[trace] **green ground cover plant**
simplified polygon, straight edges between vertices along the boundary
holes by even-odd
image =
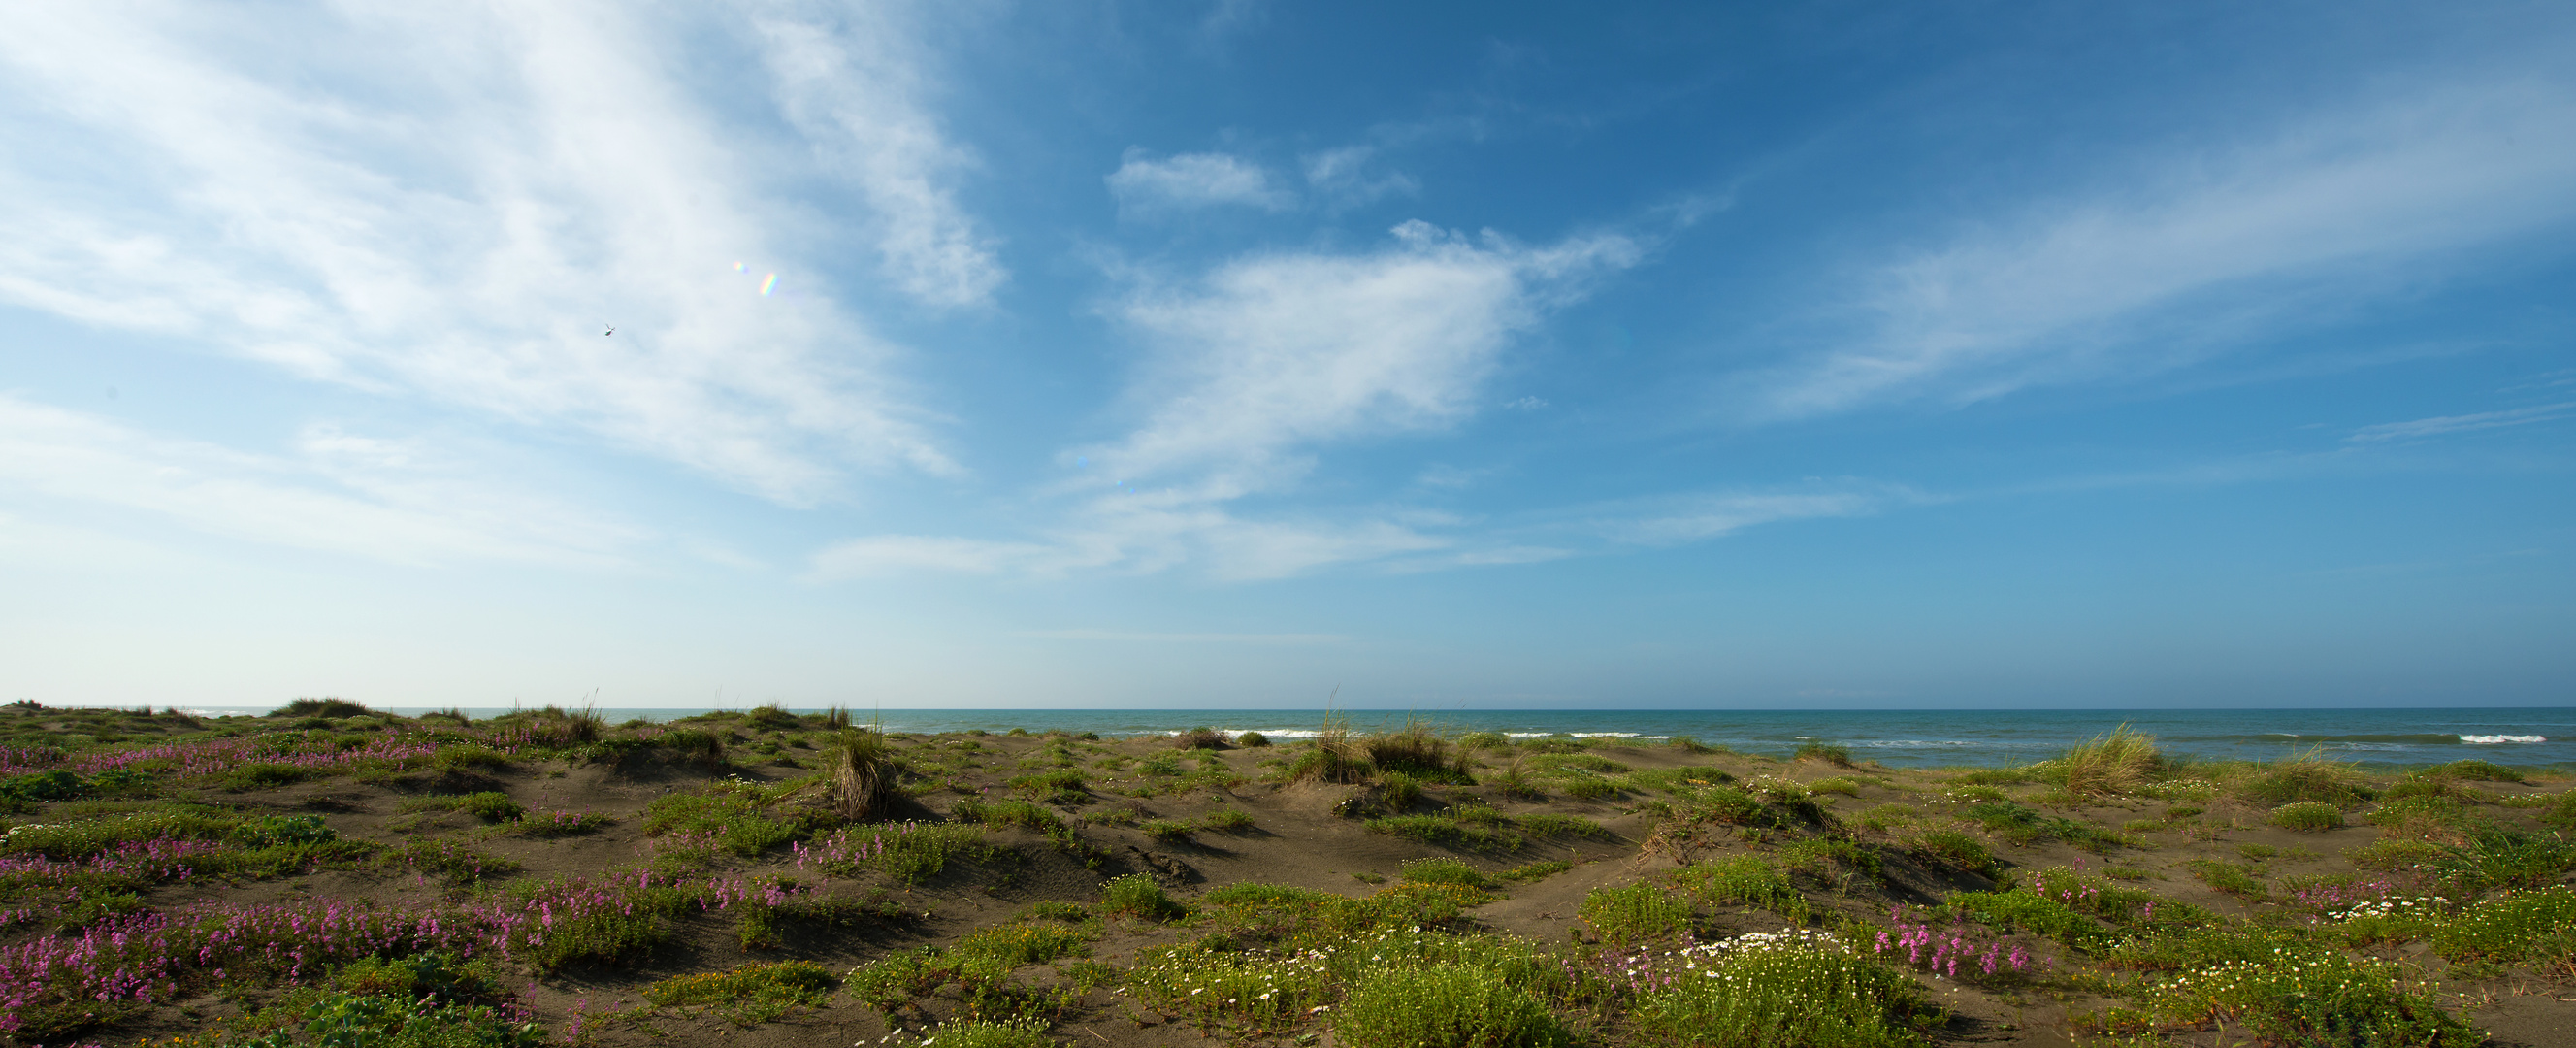
[[[1923,1032],[1937,1020],[1938,1011],[1916,983],[1872,958],[1859,955],[1828,934],[1801,932],[1738,937],[1721,949],[1696,947],[1660,961],[1666,970],[1679,969],[1677,978],[1648,982],[1634,994],[1632,1016],[1642,1031],[1678,1044],[1757,1046],[1761,1048],[1908,1048],[1929,1043]]]
[[[2342,811],[2334,805],[2317,801],[2297,801],[2275,808],[2267,818],[2272,824],[2290,829],[2308,832],[2319,832],[2342,827],[2345,823]]]
[[[1649,941],[1683,938],[1693,929],[1691,903],[1651,883],[1599,888],[1586,895],[1579,910],[1580,917],[1603,942],[1619,946]]]
[[[648,985],[641,994],[651,1004],[667,1007],[697,1006],[709,1008],[737,1025],[747,1027],[777,1020],[798,1007],[820,1007],[827,1004],[838,982],[826,968],[811,961],[788,961],[745,964],[726,971],[673,977]]]
[[[800,837],[810,826],[772,816],[772,809],[785,791],[735,780],[716,780],[696,792],[667,794],[649,803],[641,827],[648,836],[703,837],[714,846],[738,856],[751,857]]]
[[[1508,1045],[1518,1048],[1559,1048],[1572,1043],[1572,1034],[1542,998],[1488,968],[1447,965],[1373,968],[1355,980],[1333,1023],[1341,1043],[1357,1048],[1474,1048]]]

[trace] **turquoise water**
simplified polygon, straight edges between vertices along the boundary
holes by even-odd
[[[2576,764],[2576,708],[2491,708],[2487,709],[2277,709],[2097,711],[1892,710],[1864,711],[1550,710],[1463,710],[1421,715],[1446,731],[1494,731],[1523,737],[1554,734],[1631,737],[1650,742],[1681,735],[1751,753],[1785,754],[1812,740],[1846,746],[1855,756],[1896,766],[2011,765],[2042,759],[2124,723],[2157,737],[2167,752],[2206,759],[2275,759],[2296,748],[2320,746],[2337,758],[2375,764],[2427,764],[2474,757],[2515,765]],[[1060,730],[1122,735],[1211,726],[1233,733],[1252,729],[1283,740],[1311,735],[1324,716],[1321,710],[1179,710],[887,709],[874,714],[889,731]],[[702,708],[600,709],[614,723],[636,718],[662,722],[709,711]],[[1344,711],[1357,730],[1402,724],[1408,714],[1388,711]],[[468,709],[476,717],[508,711]]]

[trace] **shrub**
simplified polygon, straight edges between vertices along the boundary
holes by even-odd
[[[74,799],[86,792],[89,784],[78,774],[65,769],[51,769],[46,771],[19,775],[0,782],[0,798],[28,802],[48,802]]]
[[[1221,748],[1224,744],[1224,737],[1212,727],[1198,727],[1175,733],[1172,737],[1171,744],[1177,749],[1202,749],[1211,750]]]
[[[372,711],[360,703],[334,697],[320,698],[298,698],[264,716],[274,718],[301,718],[314,717],[332,719],[370,715]]]
[[[1570,1032],[1538,996],[1508,982],[1496,971],[1469,965],[1437,964],[1423,967],[1387,967],[1365,971],[1353,985],[1333,1021],[1338,1042],[1357,1048],[1560,1048],[1573,1042]]]
[[[1456,742],[1460,749],[1469,751],[1482,750],[1505,750],[1511,747],[1511,741],[1502,733],[1487,731],[1465,733]]]
[[[1252,828],[1255,820],[1248,814],[1238,809],[1222,808],[1211,812],[1201,820],[1202,826],[1207,829],[1228,832],[1239,832]]]
[[[1615,945],[1680,937],[1690,930],[1692,914],[1690,905],[1652,884],[1636,884],[1626,886],[1601,888],[1588,893],[1580,907],[1580,917],[1606,942]]]
[[[1137,829],[1151,837],[1169,843],[1174,843],[1189,840],[1195,828],[1186,822],[1169,819],[1149,819],[1138,824]]]
[[[1159,920],[1184,914],[1186,909],[1170,898],[1158,882],[1146,875],[1127,875],[1108,880],[1103,886],[1104,901],[1100,912],[1111,914],[1127,914],[1150,920]]]
[[[1267,747],[1271,744],[1268,738],[1261,732],[1248,730],[1238,735],[1235,741],[1237,746],[1247,748],[1256,748]]]
[[[2313,801],[2300,801],[2274,808],[2269,820],[2275,825],[2298,831],[2317,832],[2339,828],[2346,824],[2341,811],[2335,805]]]

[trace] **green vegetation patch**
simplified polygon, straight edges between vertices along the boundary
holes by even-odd
[[[747,1027],[777,1020],[798,1007],[826,1007],[837,981],[825,967],[808,961],[749,963],[723,972],[678,976],[647,985],[642,994],[649,1003],[665,1007],[684,1006],[710,1007],[735,1024]]]
[[[1915,981],[1819,932],[1740,936],[1727,948],[1685,957],[1695,967],[1674,973],[1675,978],[1637,994],[1631,1014],[1642,1032],[1677,1045],[1807,1046],[1811,1048],[1908,1048],[1928,1043],[1921,1032],[1937,1022],[1940,1013]]]

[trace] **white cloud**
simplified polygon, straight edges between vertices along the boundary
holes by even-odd
[[[1142,425],[1118,443],[1087,451],[1107,474],[1129,479],[1198,472],[1200,489],[1217,498],[1267,488],[1303,471],[1311,447],[1359,438],[1444,429],[1472,415],[1481,389],[1512,337],[1534,323],[1544,309],[1578,295],[1586,277],[1635,263],[1641,251],[1629,238],[1604,234],[1533,249],[1490,235],[1478,242],[1413,221],[1395,228],[1396,244],[1367,254],[1284,253],[1247,258],[1221,267],[1193,287],[1141,291],[1116,312],[1156,348],[1133,396],[1145,407]]]
[[[595,567],[623,564],[625,551],[646,537],[639,530],[538,493],[488,483],[471,463],[454,461],[426,444],[355,436],[330,427],[313,427],[302,434],[298,459],[247,454],[209,444],[148,434],[107,420],[0,395],[0,478],[13,499],[40,498],[143,512],[190,529],[251,541],[413,565],[468,561],[528,562]]]
[[[1259,166],[1227,153],[1182,154],[1159,160],[1152,159],[1139,148],[1127,150],[1118,169],[1104,178],[1123,211],[1147,212],[1224,205],[1244,206],[1276,211],[1295,207],[1295,195],[1272,185],[1268,174]]]
[[[480,8],[334,8],[307,12],[292,35],[241,36],[238,19],[188,4],[57,5],[18,12],[0,41],[0,115],[26,133],[0,160],[0,299],[93,324],[194,338],[308,377],[447,402],[529,424],[582,430],[781,502],[804,505],[838,492],[849,467],[951,470],[890,377],[896,351],[823,299],[762,298],[731,266],[744,259],[803,283],[795,264],[773,264],[801,218],[765,210],[763,161],[681,87],[671,54],[704,25],[684,24],[649,33],[620,5],[571,3]],[[895,120],[877,130],[898,138],[920,130]]]
[[[2190,352],[2356,305],[2362,296],[2387,289],[2383,279],[2457,251],[2534,233],[2576,218],[2576,97],[2556,83],[2511,83],[2429,96],[2311,121],[2256,144],[2171,161],[2147,183],[2040,206],[1939,249],[1876,266],[1875,289],[1858,304],[1873,328],[1846,347],[1764,378],[1760,413],[1793,417],[1920,395],[1964,401],[2092,373],[2160,366]]]
[[[1052,552],[1047,546],[937,536],[883,535],[846,540],[825,548],[812,557],[812,575],[819,580],[835,580],[927,571],[967,574],[992,574],[1006,569],[1027,567]]]
[[[1762,492],[1710,494],[1667,500],[1664,505],[1603,518],[1594,524],[1604,536],[1619,542],[1655,546],[1678,545],[1720,537],[1757,525],[1795,520],[1873,515],[1890,506],[1924,501],[1923,497],[1908,490],[1872,486],[1850,490],[1814,492]]]
[[[2448,433],[2492,429],[2565,419],[2576,409],[2576,401],[2455,416],[2437,417],[2364,426],[2347,437],[2348,442],[2367,443],[2428,437]]]
[[[839,24],[766,18],[758,22],[783,110],[829,162],[849,174],[876,213],[880,227],[875,237],[886,271],[907,294],[933,305],[957,306],[984,303],[1008,275],[992,253],[993,241],[957,204],[945,180],[974,165],[968,153],[946,139],[935,119],[916,103],[930,88],[906,30],[886,7],[844,8]]]
[[[1065,453],[1091,462],[1086,485],[1058,490],[1077,501],[1040,545],[897,536],[855,540],[819,553],[815,572],[826,576],[898,566],[972,572],[1159,571],[1186,563],[1222,580],[1274,579],[1339,565],[1454,552],[1462,558],[1537,559],[1533,553],[1496,553],[1460,536],[1455,518],[1391,508],[1335,516],[1259,520],[1230,506],[1245,495],[1284,488],[1306,472],[1316,448],[1364,439],[1443,430],[1475,414],[1484,382],[1512,340],[1550,308],[1579,297],[1589,277],[1636,263],[1641,249],[1629,238],[1602,233],[1531,248],[1491,233],[1474,240],[1414,221],[1396,228],[1389,247],[1362,253],[1292,252],[1242,258],[1180,288],[1142,288],[1113,311],[1153,346],[1129,396],[1138,414],[1137,428],[1115,443]]]
[[[1403,172],[1391,172],[1373,177],[1366,171],[1377,150],[1367,146],[1349,146],[1307,155],[1302,158],[1306,180],[1310,186],[1337,208],[1357,207],[1391,195],[1413,196],[1419,192],[1419,183]]]

